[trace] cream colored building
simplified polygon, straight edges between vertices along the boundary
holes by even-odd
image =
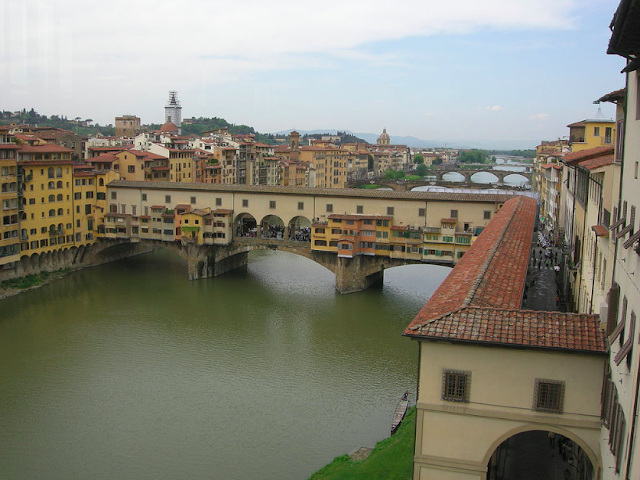
[[[535,431],[553,432],[569,439],[579,447],[574,460],[577,468],[595,478],[601,467],[599,446],[600,424],[600,388],[602,371],[606,358],[606,344],[598,316],[520,310],[536,213],[535,201],[522,197],[508,201],[474,243],[405,331],[405,335],[418,342],[420,351],[414,469],[414,480],[486,480],[494,477],[497,464],[502,461],[502,445],[504,441],[519,442],[521,433]],[[546,435],[541,447],[548,449]]]

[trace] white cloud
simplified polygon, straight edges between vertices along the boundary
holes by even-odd
[[[505,108],[499,105],[492,105],[494,106],[490,106],[482,107],[486,110],[491,111],[496,111],[494,112],[500,111],[504,111],[505,109]]]
[[[531,115],[529,118],[529,120],[538,121],[545,121],[549,119],[551,117],[546,113],[539,113],[537,114]]]
[[[325,68],[350,62],[377,65],[396,65],[401,69],[406,59],[389,53],[377,54],[371,46],[381,42],[437,35],[463,34],[489,30],[570,29],[579,10],[578,0],[485,0],[481,2],[474,0],[399,0],[391,4],[382,0],[345,0],[338,8],[317,0],[277,0],[270,2],[246,0],[234,4],[220,0],[113,0],[107,4],[74,0],[53,3],[46,0],[4,0],[2,8],[5,28],[0,56],[0,89],[21,106],[26,103],[38,107],[48,104],[53,111],[65,104],[76,107],[103,100],[104,110],[114,108],[113,99],[118,96],[118,105],[139,102],[141,97],[160,95],[163,99],[168,89],[205,92],[236,83],[263,71]],[[488,110],[500,111],[502,107],[494,106]]]

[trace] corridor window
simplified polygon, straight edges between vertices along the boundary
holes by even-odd
[[[304,202],[298,202],[298,210],[304,210]]]
[[[269,200],[269,208],[271,209],[275,209],[276,207],[276,201],[271,200],[270,202]]]
[[[248,199],[243,199],[242,201],[242,205],[243,207],[247,207],[249,206],[249,202]]]
[[[564,390],[565,384],[563,381],[536,379],[535,382],[533,409],[540,412],[559,413],[559,414],[563,413]]]
[[[329,212],[333,212],[333,205],[331,204],[327,204],[326,207],[326,212],[331,213]]]
[[[443,373],[442,394],[441,398],[446,401],[461,402],[468,403],[470,398],[470,384],[471,372],[454,370],[444,370]]]
[[[356,205],[356,213],[358,214],[362,214],[363,212],[363,207],[362,205],[358,205],[357,207]]]
[[[387,215],[391,215],[390,216],[394,215],[394,207],[387,207]]]

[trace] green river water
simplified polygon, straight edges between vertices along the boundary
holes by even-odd
[[[334,289],[334,275],[308,259],[280,252],[251,252],[248,267],[213,279],[188,282],[185,261],[161,251],[66,275],[62,280],[0,301],[0,480],[104,480],[147,479],[302,480],[335,457],[361,446],[371,446],[388,435],[393,409],[404,390],[416,391],[417,345],[400,334],[450,270],[443,267],[420,265],[387,269],[384,284],[356,294],[340,295]]]

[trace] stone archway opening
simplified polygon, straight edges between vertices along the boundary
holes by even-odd
[[[525,176],[518,173],[511,173],[513,174],[506,175],[503,179],[503,183],[510,185],[523,186],[530,183],[529,179]]]
[[[306,217],[302,216],[297,216],[292,218],[289,222],[288,227],[288,235],[290,240],[305,242],[311,242],[311,226],[312,222]]]
[[[469,180],[473,183],[488,184],[494,184],[500,182],[500,178],[492,172],[488,171],[481,171],[477,172],[470,176]]]
[[[257,221],[251,214],[247,213],[242,213],[237,216],[236,217],[234,225],[235,230],[234,234],[239,237],[253,237],[257,236]]]
[[[261,220],[260,225],[261,229],[260,233],[262,238],[285,239],[285,223],[279,216],[275,215],[267,215]]]
[[[504,480],[517,478],[521,480],[536,480],[544,478],[566,480],[595,480],[594,468],[588,455],[575,441],[561,434],[543,430],[530,430],[513,435],[502,442],[495,450],[491,456],[487,466],[487,480]]]

